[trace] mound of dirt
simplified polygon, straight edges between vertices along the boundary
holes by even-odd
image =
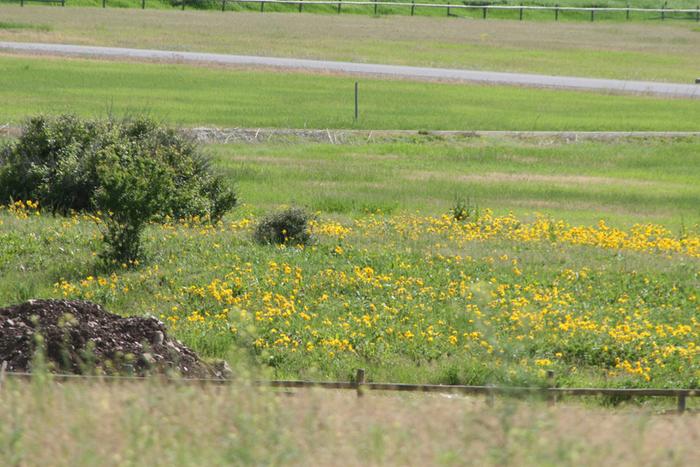
[[[50,368],[57,373],[83,374],[87,373],[144,375],[155,373],[173,373],[188,377],[208,378],[225,376],[219,371],[206,364],[191,350],[168,336],[162,322],[154,318],[134,317],[124,318],[108,312],[98,305],[87,301],[43,300],[32,300],[19,305],[0,309],[0,362],[7,361],[7,371],[23,372],[30,371],[37,344],[36,332],[41,336]]]

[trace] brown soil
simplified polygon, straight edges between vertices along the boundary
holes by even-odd
[[[134,317],[124,318],[108,312],[96,304],[84,301],[48,300],[31,300],[22,304],[6,308],[0,308],[0,362],[7,361],[7,371],[27,372],[32,370],[32,363],[37,347],[37,333],[42,337],[50,370],[60,373],[83,374],[129,374],[142,376],[153,373],[164,373],[180,375],[186,377],[222,377],[221,373],[203,362],[193,351],[168,336],[162,322],[152,317]]]

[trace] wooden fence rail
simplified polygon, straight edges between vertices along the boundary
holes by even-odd
[[[700,23],[700,5],[694,9],[678,9],[668,8],[664,5],[658,8],[616,7],[574,6],[544,5],[540,6],[530,5],[488,5],[454,4],[449,3],[442,4],[392,1],[342,0],[221,0],[221,12],[226,10],[227,4],[260,4],[260,12],[264,12],[265,4],[297,5],[299,13],[303,11],[304,6],[332,6],[337,8],[337,13],[341,13],[341,6],[371,6],[376,16],[380,6],[406,7],[413,17],[417,8],[432,9],[445,9],[447,16],[451,16],[454,10],[481,10],[483,19],[487,19],[487,11],[518,11],[520,20],[523,20],[523,12],[528,11],[550,11],[554,13],[555,22],[559,20],[560,12],[581,12],[590,13],[590,21],[595,21],[595,13],[625,13],[627,21],[631,18],[631,13],[659,13],[661,20],[665,20],[669,15],[682,14]],[[54,3],[59,3],[64,7],[66,0],[18,0],[23,7],[25,2]],[[193,6],[197,4],[197,0],[182,0],[180,4],[183,11],[187,5]],[[141,8],[145,10],[147,0],[141,0]],[[108,0],[102,0],[102,7],[106,8]]]
[[[369,391],[412,392],[475,395],[481,395],[486,397],[487,402],[492,403],[494,396],[509,396],[540,395],[552,404],[563,396],[576,397],[587,397],[602,396],[626,398],[651,397],[675,398],[677,402],[677,413],[683,413],[686,409],[687,397],[700,397],[700,389],[625,388],[568,388],[554,387],[554,376],[551,371],[548,375],[549,387],[518,387],[416,384],[367,382],[364,370],[358,369],[353,381],[316,381],[292,380],[253,381],[252,385],[258,387],[297,389],[313,388],[343,390],[354,390],[360,396]],[[128,382],[144,382],[152,379],[135,376],[97,376],[62,374],[52,374],[52,379],[59,382],[76,381],[96,381],[109,383]],[[236,384],[236,379],[201,379],[179,378],[162,378],[156,380],[171,384],[218,385]],[[0,372],[0,388],[3,378],[31,379],[31,373],[5,372],[3,368]]]

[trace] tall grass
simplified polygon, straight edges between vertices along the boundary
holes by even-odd
[[[350,393],[302,391],[291,394],[254,389],[243,385],[231,387],[163,386],[154,381],[137,384],[76,383],[72,384],[28,383],[6,380],[0,390],[0,464],[33,466],[142,465],[165,466],[204,465],[466,465],[603,465],[614,459],[615,465],[690,465],[700,454],[695,438],[700,428],[697,417],[663,417],[640,409],[604,410],[561,405],[551,409],[540,403],[526,403],[505,399],[490,408],[478,399],[419,396],[369,395],[360,399]]]

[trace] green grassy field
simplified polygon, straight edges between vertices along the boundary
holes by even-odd
[[[149,260],[137,269],[104,270],[95,257],[101,248],[99,230],[93,221],[77,216],[67,219],[20,209],[0,211],[0,307],[35,297],[65,297],[93,300],[120,314],[152,314],[164,320],[173,334],[207,358],[223,358],[269,377],[346,379],[357,367],[366,367],[375,380],[418,382],[519,385],[543,384],[544,369],[553,369],[561,386],[591,385],[695,387],[698,383],[697,335],[700,241],[697,222],[697,141],[593,143],[554,145],[479,140],[462,142],[423,141],[348,145],[344,151],[326,144],[213,147],[218,167],[237,181],[244,205],[216,227],[192,223],[149,227],[146,242]],[[251,241],[252,226],[263,212],[292,201],[318,209],[314,244],[303,249],[262,246]],[[448,213],[460,194],[480,207],[467,221],[454,221]],[[644,224],[659,219],[682,219],[673,230],[628,223]],[[505,215],[508,205],[520,208],[516,216]],[[558,221],[562,218],[580,219],[571,225]]]
[[[700,60],[700,28],[693,22],[614,23],[548,23],[546,28],[535,22],[446,20],[442,18],[418,17],[389,17],[375,18],[353,15],[330,16],[250,13],[229,14],[201,11],[165,11],[120,9],[29,7],[0,6],[0,16],[6,27],[0,26],[0,40],[68,43],[290,57],[550,74],[690,83],[697,77],[697,64]]]
[[[170,65],[0,56],[0,97],[4,104],[0,111],[0,121],[17,122],[33,112],[58,113],[67,111],[85,115],[126,114],[146,114],[164,121],[188,126],[207,125],[257,127],[403,129],[614,130],[700,130],[700,107],[694,100],[673,100],[650,97],[605,95],[596,93],[476,85],[427,83],[360,78],[360,121],[353,122],[353,77],[348,77]]]
[[[700,197],[700,142],[697,138],[683,141],[625,140],[609,143],[586,142],[574,143],[536,139],[523,141],[485,138],[435,141],[427,136],[366,144],[359,140],[343,145],[321,144],[241,144],[210,147],[222,171],[237,182],[244,200],[251,205],[268,208],[285,202],[304,205],[318,211],[354,215],[378,209],[386,213],[417,211],[426,214],[446,211],[458,197],[471,198],[475,203],[492,208],[502,214],[512,211],[526,217],[539,212],[576,222],[591,224],[603,218],[613,225],[628,226],[640,221],[660,223],[678,230],[684,222],[688,227],[700,223],[700,212],[697,202]]]

